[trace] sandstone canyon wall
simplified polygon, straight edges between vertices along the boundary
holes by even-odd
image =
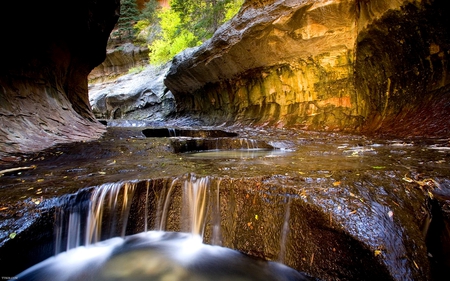
[[[106,57],[104,61],[90,72],[88,78],[89,83],[92,84],[113,80],[120,76],[128,73],[131,68],[144,68],[148,63],[148,48],[144,47],[136,46],[131,43],[125,43],[113,49],[107,49],[106,53]]]
[[[229,122],[283,127],[287,126],[318,130],[342,130],[372,133],[391,133],[395,135],[420,135],[424,136],[449,135],[450,122],[446,117],[449,107],[449,76],[450,24],[444,8],[445,1],[379,0],[262,1],[248,0],[234,19],[222,26],[210,40],[198,48],[188,50],[174,58],[172,67],[164,82],[176,97],[179,113],[197,116],[210,123]]]
[[[0,5],[0,28],[3,40],[0,49],[0,155],[13,152],[26,152],[39,150],[59,142],[78,141],[99,137],[104,131],[103,126],[94,119],[88,100],[87,77],[90,71],[105,59],[107,39],[119,16],[120,0],[65,0],[27,1],[3,1]]]
[[[210,123],[218,124],[223,122],[323,130],[343,130],[369,133],[376,132],[396,135],[449,136],[450,120],[447,116],[450,108],[449,94],[450,18],[446,15],[445,0],[315,0],[264,1],[248,0],[234,19],[222,26],[211,39],[198,48],[188,50],[176,57],[164,82],[177,100],[178,113],[197,116]],[[0,45],[0,154],[34,151],[62,142],[92,139],[101,135],[104,129],[94,118],[89,104],[87,90],[87,77],[91,70],[104,60],[107,39],[118,17],[119,0],[47,1],[41,2],[27,1],[17,2],[10,1],[0,4],[0,26],[4,43]]]

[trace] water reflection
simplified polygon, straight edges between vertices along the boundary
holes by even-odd
[[[185,155],[190,158],[207,159],[227,159],[234,158],[241,159],[266,157],[264,158],[277,157],[281,157],[286,156],[291,152],[284,150],[260,149],[241,149],[237,150],[217,150],[196,152],[186,153]]]

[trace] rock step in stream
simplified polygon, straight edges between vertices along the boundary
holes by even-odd
[[[429,280],[445,268],[445,252],[448,247],[446,204],[448,196],[448,140],[403,141],[399,140],[373,140],[351,135],[279,130],[270,131],[242,128],[226,128],[235,133],[228,137],[206,134],[203,138],[198,136],[148,136],[142,133],[149,128],[110,127],[104,137],[98,141],[59,146],[33,155],[21,155],[23,166],[36,166],[32,169],[3,174],[1,232],[1,261],[9,271],[6,276],[12,276],[56,253],[115,237],[127,237],[147,231],[192,232],[203,237],[205,243],[234,249],[256,258],[284,263],[294,269],[323,280]],[[228,139],[224,143],[240,143],[246,138],[273,147],[261,154],[220,154],[224,150],[180,152],[175,152],[174,143],[186,139]],[[202,203],[191,209],[193,197]],[[197,218],[195,223],[187,219],[188,213]],[[203,192],[191,192],[201,185]],[[238,152],[246,149],[235,146]]]

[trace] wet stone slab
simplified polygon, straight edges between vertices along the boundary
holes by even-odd
[[[8,265],[4,276],[10,276],[55,253],[55,217],[68,206],[67,215],[73,210],[73,202],[86,202],[92,199],[93,192],[106,184],[116,183],[122,191],[128,186],[134,185],[126,231],[127,235],[157,228],[158,199],[167,195],[167,183],[176,180],[177,184],[170,196],[172,204],[166,218],[165,230],[182,231],[179,212],[183,209],[182,188],[188,174],[210,181],[209,208],[218,208],[219,219],[208,216],[204,232],[204,242],[225,246],[264,259],[281,261],[289,266],[325,280],[362,280],[364,276],[373,276],[373,280],[432,280],[448,263],[448,214],[450,194],[450,144],[448,139],[379,140],[353,135],[285,130],[269,130],[258,128],[169,128],[175,132],[192,131],[190,136],[152,135],[148,133],[162,128],[135,127],[109,127],[107,133],[98,141],[61,145],[30,155],[15,155],[22,161],[2,165],[0,196],[0,262]],[[218,223],[221,235],[219,240],[213,233]],[[218,136],[211,133],[220,131],[231,133]],[[204,135],[192,135],[196,129]]]

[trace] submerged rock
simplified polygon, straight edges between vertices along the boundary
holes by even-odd
[[[130,235],[149,230],[183,231],[203,234],[205,243],[231,248],[261,259],[282,262],[290,267],[324,280],[440,280],[437,275],[447,269],[449,248],[448,217],[448,140],[429,140],[425,142],[383,141],[350,135],[317,133],[295,130],[207,128],[198,131],[170,128],[126,127],[110,127],[100,141],[59,146],[23,160],[22,166],[35,167],[2,175],[0,226],[0,260],[3,266],[0,270],[4,276],[12,276],[56,253],[112,237]],[[199,217],[195,221],[185,217],[190,213]],[[193,209],[192,200],[200,202]],[[268,146],[269,142],[280,148]],[[188,145],[191,140],[197,145]]]

